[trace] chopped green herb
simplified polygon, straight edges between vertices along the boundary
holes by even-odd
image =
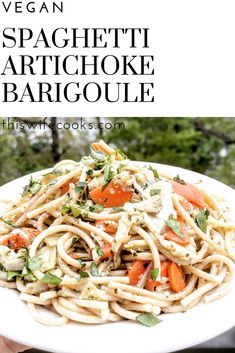
[[[110,182],[113,178],[115,174],[114,173],[112,169],[112,168],[111,164],[109,164],[105,167],[104,172],[104,174],[106,182]]]
[[[88,176],[92,176],[94,172],[92,169],[90,169],[86,171],[86,173]]]
[[[81,207],[79,205],[75,204],[71,204],[71,210],[73,217],[77,218],[78,217],[81,215]]]
[[[73,248],[77,242],[78,240],[78,238],[74,237],[73,236],[72,241],[70,247]]]
[[[75,188],[76,192],[80,192],[84,190],[84,188],[88,187],[87,186],[87,182],[78,182],[76,187]]]
[[[26,280],[34,282],[32,281],[36,281],[36,277],[32,274],[31,270],[27,267],[28,261],[26,261],[26,263],[22,271],[22,275]]]
[[[102,248],[96,247],[96,251],[98,256],[101,257],[104,255],[103,251],[100,249]]]
[[[127,159],[127,157],[124,152],[120,149],[116,149],[114,153],[116,154],[120,154],[124,159]]]
[[[157,195],[162,191],[159,189],[151,189],[150,192],[150,196],[153,196]]]
[[[70,206],[66,205],[63,205],[61,208],[61,213],[64,214],[69,213],[71,209]]]
[[[85,267],[86,266],[86,262],[83,260],[79,260],[80,263],[82,267]]]
[[[91,266],[91,270],[90,271],[92,276],[97,277],[99,277],[99,274],[98,267],[95,262],[92,262]]]
[[[146,182],[142,187],[144,191],[146,189],[153,184],[155,183],[153,181],[150,181]]]
[[[155,178],[159,179],[159,175],[157,170],[155,169],[151,166],[151,165],[147,168],[153,172]]]
[[[62,280],[58,277],[49,272],[48,272],[41,278],[41,282],[47,284],[52,284],[56,285],[60,284]]]
[[[156,316],[151,313],[143,313],[139,315],[138,314],[137,318],[136,318],[138,322],[147,327],[151,327],[154,326],[162,321],[163,320],[158,319]]]
[[[104,209],[104,207],[102,205],[96,204],[95,205],[89,206],[89,211],[92,212],[97,212],[98,213],[103,211]]]
[[[183,185],[186,185],[186,183],[183,179],[182,180],[178,174],[177,175],[177,176],[173,178],[173,180]]]
[[[82,279],[83,278],[89,277],[89,276],[88,272],[84,271],[80,271],[80,275]]]
[[[27,268],[31,270],[31,271],[38,270],[40,268],[41,268],[43,262],[41,258],[36,256],[32,257],[34,258],[28,258],[27,264]]]
[[[170,215],[168,219],[168,221],[166,221],[167,226],[173,230],[180,238],[183,238],[183,234],[181,232],[181,228],[180,224],[177,220],[173,218],[173,215]]]
[[[11,221],[9,220],[7,220],[2,217],[0,217],[0,221],[1,221],[9,225],[10,226],[17,228],[21,228],[20,227]]]
[[[16,277],[22,277],[22,274],[18,272],[14,271],[7,271],[7,281],[11,281],[12,280]]]
[[[24,195],[29,192],[33,195],[34,195],[40,190],[42,186],[41,182],[37,181],[38,180],[33,180],[32,175],[30,178],[29,184],[24,187],[23,190],[23,195]]]
[[[117,212],[121,212],[125,210],[124,209],[119,207],[113,207],[113,210]]]
[[[159,268],[154,268],[156,269],[151,270],[151,279],[155,281],[156,281],[157,276],[158,278],[159,272]]]
[[[196,222],[199,228],[205,233],[207,229],[207,221],[209,214],[208,210],[200,210],[196,217]]]

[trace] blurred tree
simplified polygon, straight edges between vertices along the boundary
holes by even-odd
[[[47,125],[40,129],[40,122],[44,118],[10,118],[10,122],[27,122],[23,129],[17,129],[10,126],[2,126],[0,117],[0,184],[4,183],[27,173],[49,167],[61,159],[73,159],[78,160],[85,154],[89,153],[89,144],[96,139],[102,138],[113,145],[122,149],[131,158],[137,160],[143,160],[176,165],[206,174],[235,187],[235,118],[101,118],[83,118],[87,125],[87,129],[82,129],[80,125],[82,118],[59,118],[53,117],[47,119]],[[75,123],[70,129],[55,129],[55,123],[66,122]],[[115,128],[115,122],[125,122],[125,129]],[[99,123],[108,123],[109,127],[103,125],[103,129],[99,124]],[[88,122],[92,123],[92,129],[88,128]]]
[[[235,187],[235,151],[235,118],[128,118],[118,119],[123,120],[126,125],[125,131],[115,130],[106,133],[104,137],[107,141],[121,148],[133,159],[150,161],[180,166],[186,168],[203,173],[216,178],[234,187]]]

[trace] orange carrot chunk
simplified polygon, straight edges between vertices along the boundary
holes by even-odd
[[[105,188],[101,187],[98,187],[90,191],[90,196],[94,203],[99,204],[106,207],[121,207],[132,198],[132,194],[131,191],[127,190],[125,185],[118,184],[113,181],[111,181]]]
[[[200,192],[194,185],[186,183],[184,184],[174,181],[172,183],[173,190],[176,194],[180,195],[193,204],[199,208],[203,208],[205,205],[204,199],[201,193]]]
[[[112,245],[113,244],[107,243],[101,246],[101,250],[103,254],[101,257],[101,260],[106,259],[112,256]]]
[[[136,286],[139,281],[142,274],[143,275],[146,270],[149,263],[149,261],[140,260],[136,260],[133,264],[131,268],[129,269],[128,273],[129,281],[130,285]]]
[[[19,234],[14,234],[3,240],[2,244],[9,247],[10,249],[14,250],[18,250],[24,247],[24,241],[23,237]]]
[[[106,221],[102,220],[98,220],[95,222],[95,226],[99,228],[103,231],[111,235],[114,235],[116,233],[116,229],[112,224],[108,224]]]
[[[76,184],[78,180],[74,178],[71,179],[67,181],[60,187],[61,193],[61,195],[63,195],[68,192],[69,188],[69,184],[72,183],[72,184]]]
[[[171,264],[170,262],[168,269],[168,273],[170,285],[172,290],[177,293],[183,290],[186,286],[186,284],[184,280],[183,273],[182,269],[176,264],[172,262]]]
[[[24,227],[22,230],[25,234],[25,236],[19,233],[14,233],[9,235],[2,243],[3,245],[7,246],[11,249],[16,250],[18,250],[24,247],[28,248],[29,247],[31,243],[33,238],[34,238],[40,233],[38,230],[31,228]]]

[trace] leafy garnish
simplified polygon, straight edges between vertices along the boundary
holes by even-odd
[[[12,280],[16,277],[22,277],[22,274],[18,272],[14,271],[7,271],[7,281],[11,281]]]
[[[166,225],[174,231],[174,233],[175,233],[181,238],[183,238],[183,234],[181,232],[181,227],[179,222],[175,219],[174,219],[172,214],[171,214],[168,219],[168,221],[166,221]]]
[[[119,207],[113,207],[113,210],[117,212],[121,212],[125,210],[124,209]]]
[[[173,180],[183,185],[186,185],[186,183],[183,179],[182,180],[178,174],[177,175],[177,176],[173,178]]]
[[[74,237],[73,236],[72,241],[70,247],[71,248],[73,248],[77,242],[78,240],[78,238]]]
[[[156,269],[152,269],[150,275],[151,275],[151,279],[155,281],[158,276],[159,272],[159,268],[154,268]]]
[[[29,184],[24,187],[23,190],[23,197],[26,193],[30,192],[33,196],[34,195],[41,189],[42,185],[42,183],[36,180],[33,180],[32,175],[30,178]]]
[[[99,213],[103,211],[104,209],[104,207],[102,205],[96,204],[95,205],[89,206],[89,211],[91,212],[95,212]]]
[[[110,165],[109,163],[104,169],[105,182],[106,181],[108,183],[112,180],[115,174],[112,169],[111,163]]]
[[[104,255],[103,251],[100,249],[102,248],[96,247],[96,251],[98,256],[101,257]]]
[[[157,195],[162,191],[159,189],[151,189],[150,192],[150,196],[153,196]]]
[[[34,258],[28,258],[27,263],[27,268],[32,271],[38,270],[42,265],[43,262],[41,258],[36,256],[32,257]]]
[[[88,272],[84,271],[80,271],[80,274],[81,278],[85,278],[89,277],[89,276]]]
[[[47,284],[52,284],[57,285],[61,283],[62,279],[61,279],[55,275],[49,272],[48,272],[41,278],[41,282]]]
[[[84,188],[88,187],[87,186],[87,182],[78,182],[75,188],[76,192],[80,192],[84,190]]]
[[[136,319],[138,322],[147,327],[151,327],[154,326],[162,321],[163,320],[158,319],[156,316],[151,313],[143,313],[139,315],[138,315]]]
[[[94,172],[92,169],[90,169],[86,171],[87,176],[92,176]]]
[[[120,149],[116,149],[114,153],[117,155],[118,154],[119,154],[124,158],[122,159],[127,159],[127,157],[124,152]]]
[[[6,271],[3,265],[0,263],[0,271],[6,272],[4,271]]]
[[[84,260],[80,260],[79,258],[79,261],[82,267],[85,267],[86,266],[86,262]]]
[[[143,186],[142,184],[142,187],[143,191],[144,190],[148,188],[149,186],[153,184],[153,182],[151,181],[146,182]]]
[[[73,217],[77,218],[78,217],[81,215],[81,207],[77,204],[71,204],[71,206],[70,206]]]
[[[159,179],[159,175],[157,170],[155,169],[150,165],[149,165],[148,169],[152,171],[153,173],[155,178]]]
[[[207,229],[207,221],[209,214],[208,210],[200,210],[196,217],[196,222],[199,228],[205,233]]]
[[[64,214],[69,213],[71,209],[70,206],[65,204],[65,206],[64,204],[61,208],[61,213]]]
[[[95,262],[92,262],[91,266],[91,270],[90,271],[92,276],[97,277],[99,277],[99,274],[98,267]]]
[[[21,228],[20,227],[11,221],[9,220],[7,220],[2,217],[0,217],[0,221],[1,221],[5,223],[10,226],[17,228]]]

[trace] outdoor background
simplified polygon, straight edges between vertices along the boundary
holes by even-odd
[[[189,169],[208,175],[235,188],[235,118],[152,118],[96,118],[71,118],[47,117],[46,125],[42,125],[43,118],[16,118],[0,118],[0,185],[28,173],[49,167],[63,158],[78,160],[85,154],[89,153],[89,143],[101,138],[112,145],[123,150],[131,159],[136,160],[150,161],[180,166]],[[61,123],[60,129],[55,128],[55,123]]]

